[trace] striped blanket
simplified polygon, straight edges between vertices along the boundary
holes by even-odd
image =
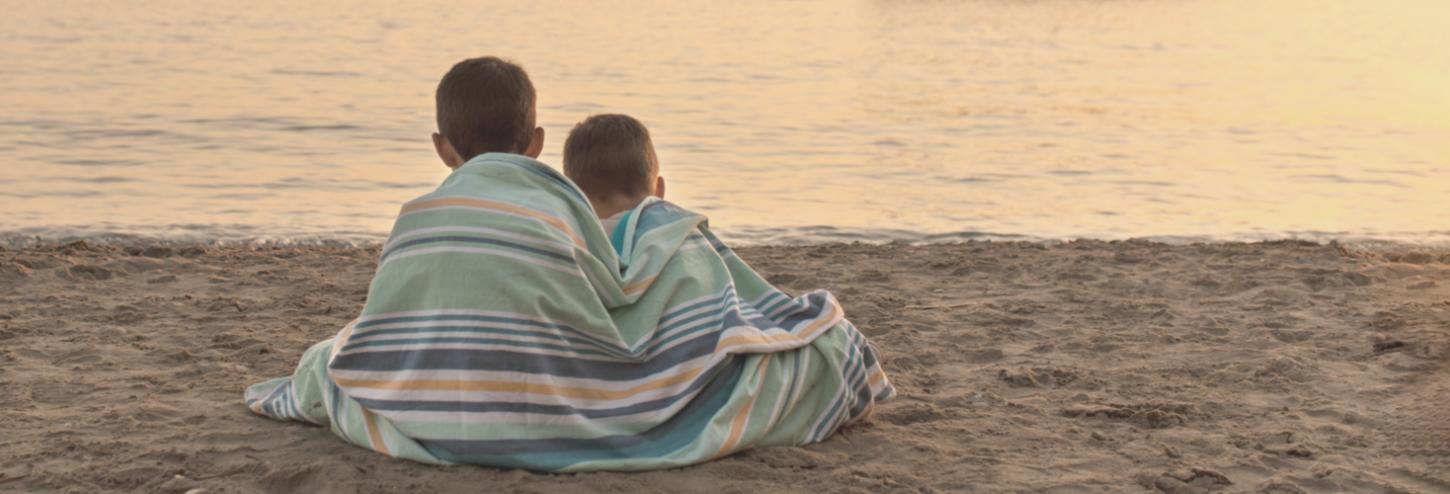
[[[874,351],[828,292],[816,291],[794,298],[774,289],[711,233],[704,217],[664,201],[647,199],[627,219],[623,244],[617,254],[579,188],[550,168],[520,155],[485,154],[456,169],[437,190],[405,205],[385,246],[362,314],[332,338],[307,349],[293,375],[253,385],[245,393],[246,406],[261,416],[323,424],[349,442],[390,456],[437,464],[467,463],[545,471],[642,470],[694,464],[753,447],[804,444],[823,440],[844,424],[866,416],[876,402],[894,395]]]

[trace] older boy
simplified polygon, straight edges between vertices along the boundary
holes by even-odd
[[[480,57],[459,62],[443,77],[436,91],[436,118],[439,131],[432,134],[432,141],[439,156],[446,166],[455,169],[479,155],[491,152],[519,154],[533,158],[539,157],[544,141],[544,129],[536,126],[536,93],[528,74],[519,66],[495,57]]]

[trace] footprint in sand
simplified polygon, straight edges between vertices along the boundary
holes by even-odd
[[[108,280],[116,276],[115,272],[99,266],[80,264],[68,268],[60,274],[62,278],[75,281]]]
[[[1404,475],[1404,480],[1414,484],[1412,491],[1427,489],[1450,491],[1450,366],[1438,372],[1400,396],[1392,405],[1391,417],[1381,431],[1381,442],[1383,454],[1399,463],[1398,472]]]
[[[41,382],[30,385],[29,389],[33,402],[50,405],[67,405],[86,399],[87,395],[96,389],[94,385],[79,383],[47,382]]]

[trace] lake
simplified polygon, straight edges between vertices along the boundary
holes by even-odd
[[[650,126],[673,201],[707,214],[722,236],[744,244],[855,240],[947,241],[966,238],[1232,240],[1286,238],[1450,244],[1450,2],[1360,0],[661,2],[248,1],[8,1],[0,22],[0,236],[15,240],[117,235],[186,240],[376,240],[384,237],[400,204],[435,187],[448,173],[432,152],[433,91],[440,76],[459,59],[488,54],[514,59],[529,71],[540,93],[539,117],[548,134],[543,161],[556,166],[567,130],[589,114],[622,111]]]

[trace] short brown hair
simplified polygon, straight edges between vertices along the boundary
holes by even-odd
[[[649,133],[643,124],[630,116],[619,114],[593,115],[574,126],[566,140],[563,153],[564,173],[589,196],[597,200],[620,195],[628,197],[645,195],[650,192],[654,178],[658,173],[658,162]]]
[[[524,153],[531,142],[536,120],[535,104],[536,96],[535,90],[526,72],[516,64],[492,56],[468,59],[457,63],[441,80],[436,90],[436,114],[439,131],[465,161],[487,152]]]

